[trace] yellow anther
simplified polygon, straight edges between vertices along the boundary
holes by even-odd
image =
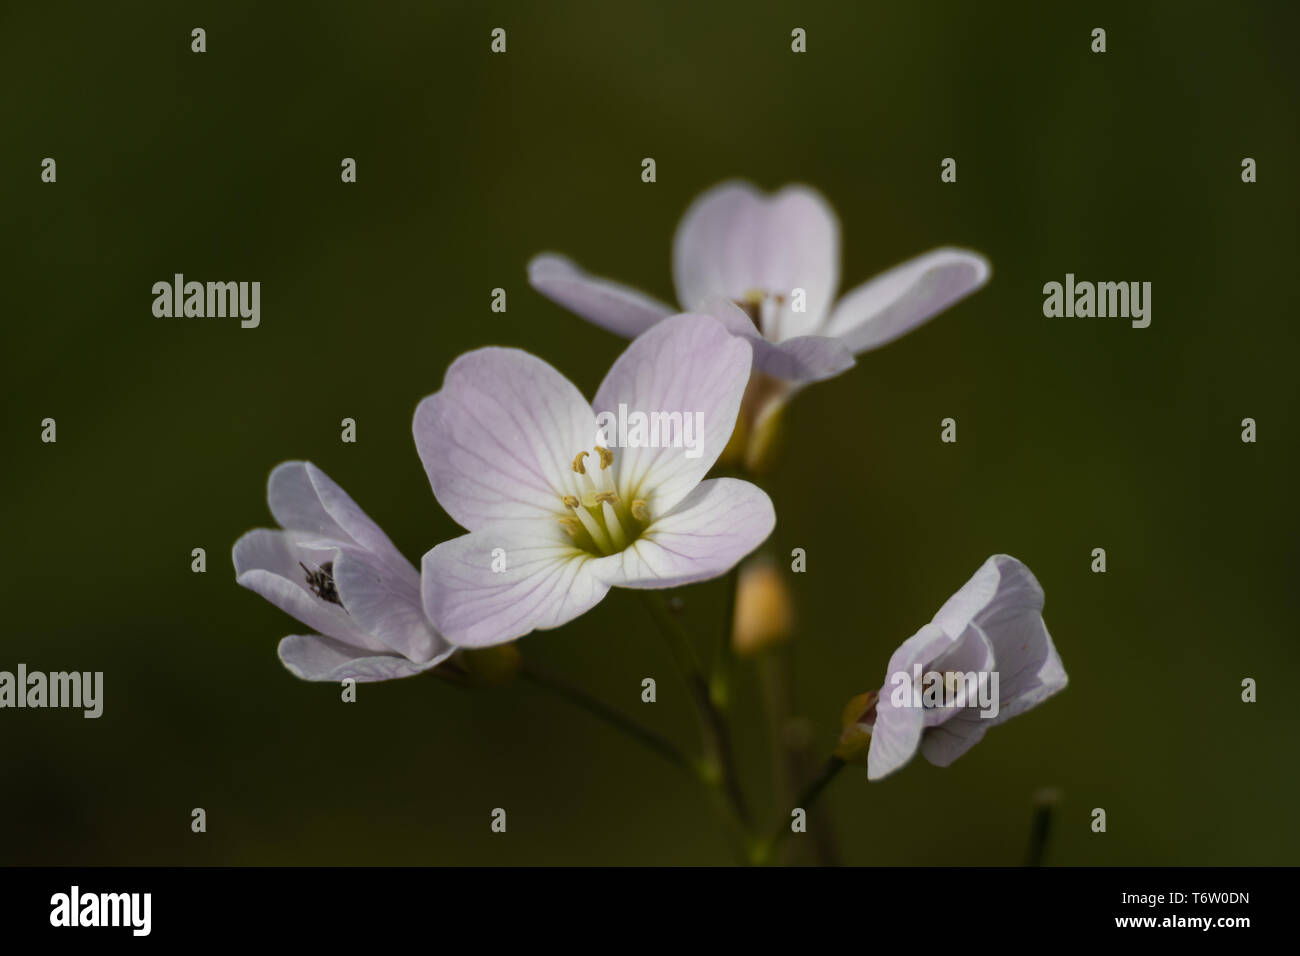
[[[560,525],[570,537],[576,538],[582,527],[581,523],[575,517],[560,517],[558,520]]]
[[[630,508],[631,515],[639,521],[646,522],[649,518],[649,510],[646,501],[638,498],[633,501]]]
[[[570,509],[574,509],[578,507],[580,503],[579,499],[575,496],[571,495],[563,495],[562,500],[563,504]]]
[[[574,459],[572,465],[572,469],[575,473],[586,474],[584,459],[590,454],[586,451],[582,451],[577,454]]]
[[[596,446],[595,450],[598,454],[600,458],[600,466],[601,470],[608,468],[612,463],[614,459],[614,455],[612,451],[607,448],[600,446]]]
[[[766,296],[762,290],[758,289],[752,289],[747,291],[743,294],[742,299],[746,304],[753,306],[757,306],[761,304]]]
[[[617,494],[611,491],[599,492],[593,497],[596,503],[607,502],[613,503],[619,501]]]

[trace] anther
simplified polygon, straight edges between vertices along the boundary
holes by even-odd
[[[580,505],[580,501],[575,495],[564,495],[562,498],[562,502],[567,508],[575,509]]]
[[[577,453],[572,464],[572,469],[575,473],[582,474],[586,474],[586,470],[584,461],[589,453],[585,451]]]
[[[612,463],[614,459],[614,455],[612,451],[607,448],[597,445],[595,449],[600,458],[600,467],[602,471],[609,467]]]
[[[631,515],[639,521],[646,522],[649,518],[649,510],[646,501],[638,498],[633,501],[630,508]]]

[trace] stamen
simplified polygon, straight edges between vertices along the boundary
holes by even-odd
[[[572,538],[576,538],[582,526],[579,520],[570,516],[557,518],[559,523],[566,533]]]
[[[577,454],[574,459],[572,465],[572,470],[576,473],[586,475],[585,460],[589,453],[585,450]]]
[[[589,534],[599,550],[607,554],[613,551],[609,537],[586,508],[575,510],[574,514]]]
[[[600,446],[596,446],[595,450],[598,454],[600,458],[600,469],[603,471],[611,465],[614,459],[614,455],[612,451],[607,448]]]
[[[628,546],[628,538],[610,502],[606,499],[602,503],[604,519],[617,550],[622,550]]]
[[[604,491],[594,495],[594,502],[606,502],[610,503],[617,502],[619,499],[617,493],[612,491]]]
[[[630,512],[633,517],[639,521],[644,522],[648,522],[650,516],[648,506],[645,500],[638,498],[633,501],[630,507]]]
[[[579,498],[570,494],[562,497],[563,504],[568,508],[575,509],[579,506],[580,502]]]

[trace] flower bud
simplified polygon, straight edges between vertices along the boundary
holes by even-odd
[[[732,643],[738,657],[752,657],[767,648],[787,640],[790,636],[793,625],[793,604],[788,585],[775,563],[770,558],[762,557],[743,565],[738,576]]]
[[[875,707],[878,696],[877,692],[872,691],[855,696],[847,702],[842,713],[842,733],[834,755],[847,762],[865,765],[875,720]]]

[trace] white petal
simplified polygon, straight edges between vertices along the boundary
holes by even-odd
[[[610,588],[591,573],[592,556],[571,545],[554,517],[492,523],[471,533],[440,544],[425,554],[422,565],[422,585],[425,611],[445,638],[459,647],[482,647],[508,642],[535,630],[557,627],[584,613],[603,598]]]
[[[361,682],[370,682],[411,676],[434,667],[439,660],[418,664],[396,655],[377,655],[321,635],[294,635],[285,638],[279,643],[278,654],[284,666],[300,679],[312,681],[341,681],[348,678]]]
[[[397,653],[413,661],[422,663],[447,657],[454,649],[434,631],[423,610],[419,576],[413,567],[408,566],[409,575],[393,576],[362,552],[343,551],[333,565],[333,573],[338,593],[344,607],[357,625]]]
[[[777,344],[764,339],[747,314],[730,300],[715,297],[707,304],[706,313],[716,318],[733,334],[744,338],[752,347],[754,368],[782,381],[802,384],[825,380],[837,376],[855,364],[853,356],[838,339],[819,335],[808,335],[787,339]]]
[[[528,265],[529,281],[537,291],[580,316],[615,333],[632,339],[660,320],[674,313],[675,309],[630,287],[585,273],[565,257],[549,254],[536,256]]]
[[[340,605],[325,601],[309,589],[301,563],[314,570],[326,562],[338,560],[338,548],[320,548],[316,542],[305,543],[298,533],[257,529],[246,534],[235,543],[232,553],[238,584],[253,591],[313,629],[326,635],[367,650],[385,652],[391,649],[358,626],[356,622]]]
[[[974,674],[977,682],[977,694],[975,698],[967,698],[964,707],[954,707],[927,708],[925,712],[926,726],[931,728],[948,721],[958,715],[977,707],[978,694],[981,687],[986,697],[992,693],[992,673],[997,667],[993,646],[980,627],[971,624],[962,635],[934,659],[924,665],[926,671],[932,671],[943,674]],[[964,693],[969,690],[969,684],[963,681]]]
[[[921,687],[914,675],[913,664],[920,664],[923,675],[929,663],[955,644],[954,640],[933,624],[927,624],[896,649],[889,662],[885,683],[880,690],[876,706],[876,718],[868,753],[868,774],[870,779],[878,779],[898,769],[911,759],[920,743],[925,726],[925,715],[919,699]],[[902,686],[911,686],[911,693],[895,701],[895,692]]]
[[[625,447],[617,434],[608,436],[614,445],[617,488],[624,500],[646,499],[654,517],[671,511],[703,478],[729,441],[750,371],[752,351],[745,341],[728,333],[721,323],[708,316],[686,314],[664,320],[630,344],[613,365],[597,392],[594,409],[618,418],[621,405],[626,418],[639,414],[649,422],[668,420],[654,417],[676,415],[683,428],[675,431],[675,447],[659,429],[644,438],[658,446],[629,447],[636,437],[631,427]],[[684,426],[691,425],[690,446],[683,439]]]
[[[724,477],[704,481],[670,513],[653,521],[640,538],[621,553],[595,561],[592,570],[597,577],[611,585],[634,588],[668,588],[716,577],[727,572],[769,536],[775,524],[775,511],[767,494],[749,482]]]
[[[396,569],[404,567],[414,570],[376,523],[371,520],[344,490],[311,462],[289,461],[278,465],[272,472],[268,481],[268,505],[277,522],[284,528],[346,543],[351,542],[373,553],[385,563]]]
[[[847,293],[837,304],[824,329],[824,334],[839,337],[854,355],[879,347],[901,336],[979,288],[988,280],[991,270],[988,260],[976,253],[944,247],[919,256],[885,272]]]
[[[688,310],[700,310],[714,295],[736,300],[755,290],[784,296],[787,304],[770,326],[763,329],[765,337],[777,341],[815,331],[821,326],[839,283],[839,225],[832,209],[820,194],[805,186],[788,186],[769,197],[745,182],[728,182],[707,191],[694,202],[683,217],[673,243],[674,276],[680,303]],[[806,311],[794,314],[789,307],[795,288],[805,290]]]
[[[573,384],[543,360],[517,349],[485,348],[462,355],[449,368],[441,390],[419,403],[412,426],[418,451],[438,502],[460,525],[471,530],[494,520],[554,515],[562,511],[561,495],[572,492],[576,479],[571,462],[577,453],[592,449],[596,436],[595,415]]]

